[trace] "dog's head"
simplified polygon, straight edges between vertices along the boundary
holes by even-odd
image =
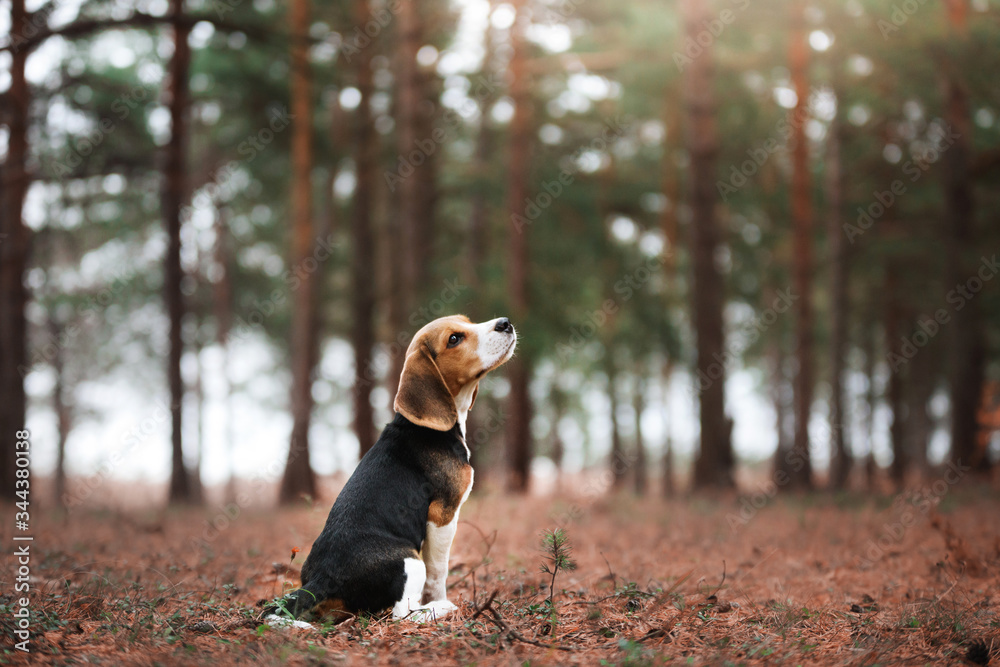
[[[472,396],[467,408],[474,403],[480,379],[487,373],[507,361],[513,354],[516,343],[516,332],[507,318],[499,318],[480,323],[473,323],[465,316],[456,315],[437,319],[427,324],[416,333],[408,348],[393,408],[413,423],[440,431],[448,431],[456,425],[460,407],[455,400],[460,396]]]

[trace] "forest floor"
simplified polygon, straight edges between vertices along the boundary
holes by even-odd
[[[437,623],[423,624],[367,616],[296,631],[258,624],[259,603],[298,585],[297,570],[325,520],[328,502],[289,510],[179,509],[157,512],[72,511],[68,517],[37,520],[30,564],[31,654],[13,651],[14,563],[8,556],[0,573],[0,662],[12,664],[375,664],[584,665],[729,664],[1000,664],[1000,493],[983,487],[951,488],[940,481],[915,492],[883,497],[816,495],[768,498],[764,495],[672,500],[585,496],[569,499],[473,496],[465,507],[452,556],[449,597],[460,609]],[[540,534],[561,525],[572,544],[577,569],[558,573],[551,607]]]

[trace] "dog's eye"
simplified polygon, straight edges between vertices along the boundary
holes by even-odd
[[[453,333],[449,338],[447,347],[450,348],[457,346],[465,337],[465,335],[460,333]]]

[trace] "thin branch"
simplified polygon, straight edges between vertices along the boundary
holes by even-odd
[[[242,32],[248,36],[263,42],[268,41],[275,32],[259,26],[233,23],[218,17],[204,14],[191,14],[155,16],[141,12],[134,12],[131,16],[120,19],[89,19],[79,20],[57,28],[43,27],[30,37],[24,37],[12,33],[6,46],[0,48],[0,52],[8,51],[15,52],[25,48],[29,53],[49,38],[58,36],[71,39],[107,30],[143,28],[153,28],[165,25],[184,25],[191,26],[202,21],[210,23],[218,30],[229,32]]]

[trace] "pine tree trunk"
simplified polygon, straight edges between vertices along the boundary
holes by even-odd
[[[937,373],[936,360],[939,353],[936,349],[929,347],[924,349],[912,359],[910,366],[911,380],[908,387],[909,442],[907,448],[912,467],[920,471],[925,478],[929,470],[928,457],[929,448],[934,428],[934,420],[930,408],[930,402],[934,393],[935,377]]]
[[[26,307],[28,296],[24,283],[31,243],[30,231],[23,222],[22,209],[29,182],[26,169],[28,116],[30,103],[30,91],[25,76],[25,65],[28,54],[26,47],[13,50],[10,67],[10,86],[5,95],[9,128],[7,156],[3,166],[0,193],[0,310],[0,437],[6,443],[12,443],[16,433],[26,427],[26,398],[23,380],[28,371],[26,347],[27,328]],[[12,445],[0,447],[0,499],[15,500],[16,448]],[[28,19],[24,0],[11,0],[11,26],[23,26]]]
[[[170,396],[172,461],[169,495],[169,503],[194,503],[194,496],[191,475],[185,466],[182,439],[182,420],[184,389],[181,367],[183,352],[183,340],[182,331],[185,307],[181,286],[183,275],[180,256],[181,250],[181,210],[186,194],[185,178],[187,133],[186,118],[189,102],[188,79],[191,52],[188,40],[191,25],[180,20],[184,14],[183,0],[171,0],[171,11],[173,16],[174,52],[169,67],[170,84],[169,93],[169,109],[171,120],[171,135],[166,150],[163,196],[163,212],[168,239],[164,280],[165,300],[170,324],[168,364],[167,372]]]
[[[403,177],[396,186],[398,197],[398,213],[390,221],[390,225],[397,227],[388,239],[392,256],[391,269],[393,273],[390,299],[394,301],[390,309],[390,327],[394,337],[413,328],[408,323],[409,315],[417,305],[416,296],[420,284],[419,277],[424,259],[419,251],[423,242],[421,238],[421,173],[429,168],[427,154],[417,146],[420,121],[418,108],[421,100],[421,78],[416,57],[421,44],[421,22],[417,0],[400,0],[398,7],[398,48],[396,56],[397,93],[396,106],[397,148],[399,156],[413,168],[413,172]],[[394,399],[405,358],[405,346],[393,346],[392,364],[386,381],[391,404]],[[410,155],[419,156],[415,161]]]
[[[868,322],[863,340],[865,364],[864,371],[867,384],[865,395],[865,401],[867,408],[864,423],[865,437],[867,448],[867,453],[865,461],[865,469],[866,485],[869,492],[875,492],[877,488],[877,468],[874,456],[874,424],[878,395],[875,384],[876,378],[876,357],[877,351],[876,328],[876,318],[874,312],[869,312],[865,321]]]
[[[809,450],[809,419],[811,412],[813,389],[813,324],[811,278],[814,270],[812,251],[812,219],[808,143],[805,131],[809,100],[808,67],[808,45],[804,13],[805,1],[800,0],[795,5],[790,43],[789,56],[792,81],[798,98],[794,114],[796,121],[792,136],[792,154],[791,215],[793,230],[794,262],[794,284],[797,298],[795,352],[798,367],[794,379],[794,433],[792,447],[792,456],[795,462],[790,468],[791,488],[812,488],[812,469]]]
[[[770,370],[770,385],[769,390],[775,416],[776,445],[774,463],[775,473],[780,473],[783,478],[790,479],[791,471],[791,444],[788,436],[787,421],[787,407],[785,395],[786,385],[785,373],[786,355],[786,347],[784,343],[782,330],[779,326],[773,334],[768,345],[768,351]],[[765,303],[771,303],[776,295],[776,289],[770,288],[765,293]]]
[[[356,182],[351,223],[352,253],[351,264],[352,286],[351,307],[352,313],[351,338],[355,362],[355,378],[352,393],[354,416],[354,431],[359,443],[361,457],[374,445],[375,433],[371,400],[372,383],[370,362],[374,332],[373,320],[375,295],[371,272],[374,265],[374,246],[372,232],[372,198],[375,175],[377,144],[370,106],[373,90],[371,58],[372,48],[361,49],[357,59],[356,84],[362,98],[356,110],[355,155]],[[372,18],[367,0],[355,0],[355,17],[357,25],[366,25]]]
[[[662,492],[664,497],[669,499],[675,494],[675,488],[672,432],[672,422],[669,407],[669,398],[670,384],[673,371],[673,363],[668,360],[663,373],[664,410],[665,422],[665,438],[663,458],[662,483]]]
[[[608,464],[613,476],[612,488],[616,491],[620,490],[626,481],[627,461],[624,450],[621,434],[621,426],[618,419],[618,409],[619,405],[617,389],[617,371],[611,358],[610,350],[606,347],[605,354],[605,370],[607,377],[607,394],[609,399],[611,436],[611,446]]]
[[[830,246],[831,316],[830,369],[831,398],[829,415],[832,455],[830,485],[835,490],[842,490],[848,481],[852,464],[847,436],[848,432],[843,380],[844,370],[844,357],[846,353],[848,320],[848,289],[849,271],[846,239],[841,229],[840,211],[841,203],[841,172],[839,127],[835,120],[830,129],[826,164],[827,174],[828,237]]]
[[[494,156],[494,134],[490,124],[489,113],[496,101],[495,90],[489,86],[479,100],[479,122],[472,171],[473,179],[471,208],[469,225],[467,273],[470,286],[478,293],[482,286],[485,262],[488,257],[490,234],[488,195],[491,184],[489,177]],[[484,35],[485,51],[481,76],[487,80],[491,80],[495,47],[492,30],[488,27]]]
[[[511,29],[512,53],[510,64],[510,93],[516,109],[510,127],[510,149],[508,169],[508,211],[510,215],[508,269],[508,292],[512,310],[509,316],[516,327],[524,327],[528,312],[527,276],[529,264],[527,238],[529,227],[518,222],[514,216],[522,216],[528,194],[528,181],[530,170],[532,112],[528,74],[526,64],[528,47],[525,33],[529,17],[524,10],[524,0],[516,0],[516,20]],[[508,365],[508,375],[511,386],[509,404],[509,416],[506,428],[507,446],[510,453],[508,487],[510,491],[521,493],[528,491],[532,450],[530,427],[531,414],[529,390],[531,371],[529,352],[523,352]]]
[[[55,342],[55,352],[52,358],[53,369],[55,376],[55,384],[52,395],[52,406],[56,416],[58,433],[56,466],[54,474],[54,507],[67,507],[65,460],[66,445],[72,426],[71,408],[67,401],[67,380],[66,376],[64,347],[58,343],[65,328],[50,318],[49,323],[49,333],[51,340]]]
[[[301,278],[297,289],[293,289],[293,305],[290,346],[292,369],[291,403],[293,422],[287,461],[279,493],[279,503],[291,504],[304,495],[316,497],[316,480],[310,464],[309,433],[313,403],[311,391],[313,367],[318,338],[317,305],[315,296],[320,268],[310,271],[305,261],[313,256],[315,244],[312,214],[312,93],[311,75],[308,57],[308,33],[310,22],[309,0],[291,0],[289,11],[291,41],[291,64],[292,166],[290,210],[292,219],[291,248],[291,268]]]
[[[552,452],[551,457],[556,470],[557,480],[556,487],[557,491],[561,489],[563,473],[563,468],[565,449],[565,445],[559,432],[559,426],[566,413],[567,395],[557,387],[553,387],[551,391],[551,397],[553,412],[552,437]]]
[[[969,263],[969,258],[976,249],[975,211],[969,171],[972,130],[970,119],[968,95],[956,62],[945,63],[945,120],[958,137],[944,154],[945,199],[946,207],[949,285],[964,284],[975,271]],[[989,462],[980,461],[976,451],[977,425],[977,411],[981,402],[984,377],[983,360],[985,346],[979,302],[974,298],[967,301],[962,309],[953,311],[953,320],[949,326],[951,334],[950,393],[951,421],[951,460],[957,464],[980,466]],[[946,5],[953,40],[967,40],[967,4],[965,0],[947,0]]]
[[[905,367],[901,366],[897,368],[890,368],[888,392],[888,401],[892,416],[890,435],[893,460],[890,469],[891,478],[899,490],[904,485],[906,469],[908,465],[905,438],[905,407],[903,398]],[[900,322],[902,318],[896,277],[898,269],[894,262],[890,262],[886,270],[885,298],[886,302],[885,333],[890,350],[895,341],[900,339]]]
[[[685,102],[688,114],[687,141],[690,158],[690,195],[692,214],[690,242],[693,271],[692,305],[697,343],[696,373],[699,379],[699,395],[700,449],[695,462],[693,484],[696,489],[712,487],[731,487],[733,483],[733,461],[724,404],[725,369],[722,365],[724,341],[722,314],[724,299],[722,277],[716,264],[716,255],[721,235],[714,213],[717,196],[715,185],[715,164],[718,151],[713,54],[711,46],[706,46],[702,55],[686,66],[684,72]],[[681,4],[688,36],[695,40],[710,16],[705,0],[683,0]]]
[[[646,381],[639,375],[637,375],[633,395],[633,406],[635,422],[634,426],[635,432],[635,459],[632,465],[634,469],[633,479],[635,496],[645,496],[648,486],[648,470],[646,446],[641,423],[642,413],[645,408]]]
[[[666,242],[663,255],[665,271],[669,286],[674,287],[676,278],[679,236],[677,209],[680,197],[679,170],[673,159],[672,150],[679,134],[680,120],[675,89],[669,89],[667,97],[664,119],[665,135],[661,169],[662,186],[663,194],[666,199],[665,205],[661,214],[660,225]]]
[[[233,430],[234,420],[232,396],[232,384],[229,365],[230,361],[229,337],[232,323],[232,271],[229,246],[229,230],[227,222],[227,208],[216,208],[215,237],[213,252],[214,263],[220,271],[217,281],[213,285],[213,307],[216,324],[216,341],[222,351],[221,378],[224,383],[225,421],[225,438],[224,443],[228,458],[228,468],[229,474],[225,493],[226,501],[232,501],[236,498],[235,478],[236,454]]]

